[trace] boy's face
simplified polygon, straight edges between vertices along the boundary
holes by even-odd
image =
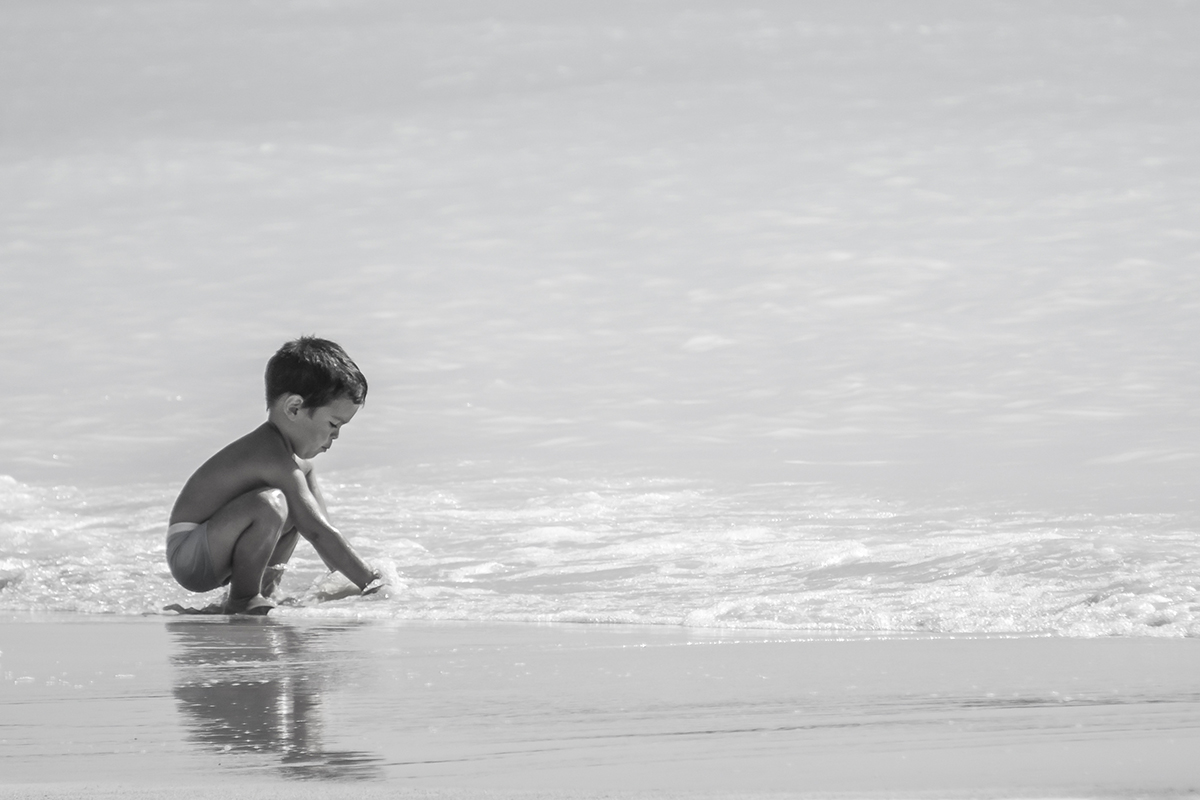
[[[297,454],[302,458],[311,458],[329,449],[338,437],[341,427],[350,421],[360,407],[344,395],[324,406],[301,409],[295,418],[297,424],[296,435],[293,441]]]

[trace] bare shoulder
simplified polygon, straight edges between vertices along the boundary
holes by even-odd
[[[279,435],[269,423],[264,424],[229,444],[212,457],[208,463],[221,468],[242,471],[259,472],[264,478],[269,473],[276,473],[282,469],[288,468],[291,462],[291,453]]]

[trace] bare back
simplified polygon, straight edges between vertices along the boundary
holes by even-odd
[[[185,484],[174,505],[170,517],[170,524],[181,522],[202,523],[209,519],[226,504],[252,490],[280,486],[285,476],[301,466],[295,458],[279,432],[269,421],[226,446],[201,465]]]

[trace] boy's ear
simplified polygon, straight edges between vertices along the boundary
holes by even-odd
[[[293,418],[297,417],[303,407],[304,398],[297,394],[292,394],[287,396],[284,401],[283,408],[287,416]]]

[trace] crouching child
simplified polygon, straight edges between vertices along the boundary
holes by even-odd
[[[367,382],[359,369],[338,344],[314,337],[304,337],[284,344],[268,363],[265,376],[268,417],[262,425],[223,448],[200,466],[182,488],[169,518],[166,552],[171,573],[183,588],[202,593],[229,584],[225,613],[266,615],[275,605],[272,597],[300,536],[310,542],[329,569],[339,571],[366,595],[383,587],[379,573],[371,570],[330,522],[311,459],[329,449],[366,399]]]

